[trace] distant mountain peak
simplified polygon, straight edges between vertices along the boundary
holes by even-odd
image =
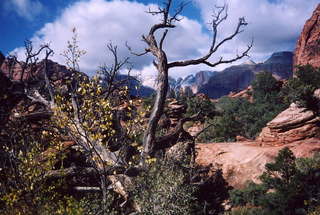
[[[267,64],[278,63],[291,62],[292,64],[293,58],[293,52],[285,51],[281,51],[283,52],[276,52],[271,55],[272,56],[263,63]]]
[[[225,69],[209,79],[208,82],[198,88],[200,93],[204,93],[211,98],[218,98],[222,96],[227,95],[231,92],[238,92],[248,87],[255,78],[256,74],[260,73],[264,71],[269,72],[278,79],[289,79],[292,75],[292,69],[293,53],[285,51],[283,52],[276,52],[271,55],[264,63],[259,63],[257,64],[251,60],[250,60],[239,65],[234,65]]]
[[[256,65],[256,64],[253,60],[250,60],[243,62],[242,65]]]

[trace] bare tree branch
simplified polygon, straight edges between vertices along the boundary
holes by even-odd
[[[177,61],[169,63],[168,66],[169,68],[176,67],[180,67],[192,65],[197,65],[202,63],[208,65],[208,66],[213,67],[223,63],[230,63],[238,60],[246,56],[252,47],[253,45],[253,40],[249,46],[248,47],[241,55],[237,55],[235,58],[228,60],[224,61],[221,57],[218,62],[214,63],[209,62],[208,60],[222,45],[231,40],[236,36],[242,32],[242,27],[247,25],[247,23],[243,17],[239,19],[238,25],[237,26],[235,30],[232,34],[225,38],[216,45],[217,29],[218,25],[227,18],[227,14],[219,20],[218,20],[222,12],[220,11],[219,10],[218,16],[214,19],[212,23],[213,29],[213,38],[211,46],[209,49],[208,53],[202,57],[196,59],[181,61]],[[223,11],[225,7],[224,6],[221,10],[223,9]]]
[[[145,55],[151,51],[147,49],[146,48],[144,52],[138,53],[134,52],[130,46],[129,45],[127,41],[125,44],[127,48],[130,52],[131,54],[137,56],[141,56]]]
[[[165,39],[168,32],[168,29],[166,29],[163,33],[162,37],[160,41],[160,49],[163,50],[163,43]]]

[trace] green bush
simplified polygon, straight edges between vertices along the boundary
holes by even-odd
[[[291,103],[293,102],[297,103],[301,106],[308,108],[317,112],[319,108],[318,103],[316,98],[314,98],[313,94],[316,89],[320,88],[320,69],[316,69],[309,65],[305,66],[299,66],[296,72],[295,71],[296,76],[288,81],[288,82],[283,88],[281,93],[287,103]]]
[[[268,72],[263,72],[258,74],[257,73],[255,80],[252,82],[253,96],[254,99],[257,103],[269,101],[274,101],[279,96],[277,96],[281,88],[281,86],[277,80],[272,76],[272,73]]]
[[[186,179],[186,175],[183,170],[176,165],[172,164],[163,164],[159,162],[152,165],[149,170],[135,180],[135,186],[132,190],[132,194],[134,198],[137,203],[141,208],[141,214],[185,214],[193,214],[197,209],[196,199],[193,195],[195,188],[185,183]]]
[[[216,113],[215,111],[215,107],[214,103],[209,100],[211,99],[205,98],[200,98],[196,96],[192,96],[194,97],[187,97],[185,100],[186,105],[187,103],[187,109],[186,116],[191,116],[198,113],[200,110],[202,115],[205,118],[212,118],[214,117]]]
[[[186,215],[209,214],[213,215],[221,213],[224,209],[222,203],[229,197],[228,193],[229,187],[224,179],[223,179],[221,170],[218,170],[209,176],[208,169],[192,168],[187,165],[168,160],[164,161],[157,161],[151,165],[149,169],[140,176],[135,179],[131,194],[133,198],[141,208],[141,214],[157,214],[161,215],[165,214],[172,215]]]
[[[248,187],[242,190],[234,190],[230,192],[230,200],[232,206],[255,206],[260,212],[260,214],[265,214],[284,215],[288,214],[292,215],[305,214],[309,211],[315,210],[320,203],[320,158],[319,153],[312,158],[303,158],[297,159],[289,149],[288,147],[281,150],[273,163],[269,163],[265,165],[266,170],[260,178],[262,183],[258,185],[253,183],[249,184]]]

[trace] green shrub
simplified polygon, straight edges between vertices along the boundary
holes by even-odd
[[[274,101],[279,96],[277,96],[281,88],[281,86],[277,80],[272,76],[272,73],[268,72],[263,72],[258,74],[257,74],[255,79],[252,83],[253,95],[255,102],[259,103],[269,101]]]
[[[320,88],[320,68],[316,69],[309,65],[304,66],[299,66],[296,72],[295,71],[296,76],[288,81],[288,82],[283,88],[281,93],[287,103],[291,103],[293,102],[297,103],[302,106],[310,109],[316,111],[319,109],[318,103],[316,98],[314,98],[313,94],[316,89]]]
[[[224,179],[223,179],[221,170],[218,170],[209,176],[208,169],[192,168],[187,165],[168,160],[164,161],[157,161],[151,165],[149,169],[140,176],[135,179],[131,194],[134,200],[141,208],[141,214],[178,215],[217,214],[221,213],[224,209],[222,203],[229,197],[228,193],[229,187]]]
[[[193,214],[197,210],[196,197],[193,195],[195,191],[195,187],[186,184],[186,173],[178,165],[166,163],[157,162],[151,165],[149,170],[136,179],[134,188],[132,190],[132,194],[136,202],[141,208],[141,214],[160,214]]]
[[[312,158],[303,158],[297,159],[288,148],[283,148],[275,159],[275,162],[266,164],[266,170],[260,178],[262,183],[258,185],[253,183],[249,184],[248,187],[242,190],[234,190],[230,192],[230,201],[233,206],[254,206],[258,208],[262,214],[286,215],[287,214],[294,215],[303,214],[307,214],[308,211],[313,210],[320,204],[320,156],[316,155]]]
[[[252,207],[244,206],[245,207],[240,207],[234,208],[230,211],[225,213],[224,215],[269,215],[267,214],[262,210],[261,209]]]
[[[185,100],[185,101],[187,105],[187,109],[186,116],[191,116],[198,113],[200,110],[202,115],[205,118],[212,118],[214,117],[216,113],[215,111],[215,107],[214,103],[209,100],[211,99],[204,98],[200,98],[196,96],[192,96],[194,97],[187,97]]]

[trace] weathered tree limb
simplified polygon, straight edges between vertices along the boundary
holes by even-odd
[[[253,41],[248,45],[247,49],[243,51],[241,55],[237,55],[235,58],[227,60],[223,60],[222,56],[219,61],[213,63],[208,61],[209,58],[224,44],[228,41],[233,39],[236,36],[242,32],[242,27],[247,25],[247,23],[243,17],[239,19],[238,25],[233,33],[224,39],[216,45],[216,36],[218,32],[217,28],[226,18],[226,16],[221,19],[220,20],[220,15],[218,15],[218,19],[213,20],[213,32],[214,32],[213,36],[212,43],[207,54],[202,57],[195,59],[181,61],[177,61],[169,63],[168,67],[170,68],[175,67],[181,67],[185,66],[201,64],[202,63],[207,65],[211,67],[214,67],[220,64],[226,63],[230,63],[238,60],[244,57],[248,56],[248,52],[249,52],[253,45]]]
[[[243,17],[239,18],[238,24],[233,33],[228,36],[217,43],[218,26],[226,20],[228,15],[226,6],[218,7],[218,13],[213,18],[211,24],[213,34],[211,44],[207,53],[203,56],[195,59],[179,61],[168,62],[167,55],[163,49],[163,45],[170,28],[175,28],[174,22],[180,21],[179,16],[186,4],[182,3],[174,12],[171,11],[172,7],[172,0],[165,0],[164,7],[154,11],[149,10],[150,15],[158,15],[162,16],[161,22],[154,25],[150,28],[148,35],[142,35],[142,40],[146,43],[147,47],[145,52],[140,55],[151,53],[155,58],[153,63],[158,72],[158,81],[155,101],[152,109],[147,128],[144,133],[141,164],[143,164],[145,158],[151,155],[154,151],[172,145],[165,141],[169,138],[175,139],[177,135],[182,130],[177,128],[173,133],[166,137],[160,138],[157,141],[156,132],[161,115],[163,114],[164,106],[169,86],[168,81],[168,73],[170,68],[187,66],[192,65],[204,64],[211,67],[214,67],[220,64],[231,63],[248,56],[248,53],[252,47],[253,43],[249,44],[246,50],[230,59],[224,59],[221,57],[217,62],[210,62],[209,60],[212,55],[217,52],[220,47],[227,42],[233,39],[243,31],[243,27],[247,25],[247,23]],[[155,34],[161,30],[163,31],[158,43]]]

